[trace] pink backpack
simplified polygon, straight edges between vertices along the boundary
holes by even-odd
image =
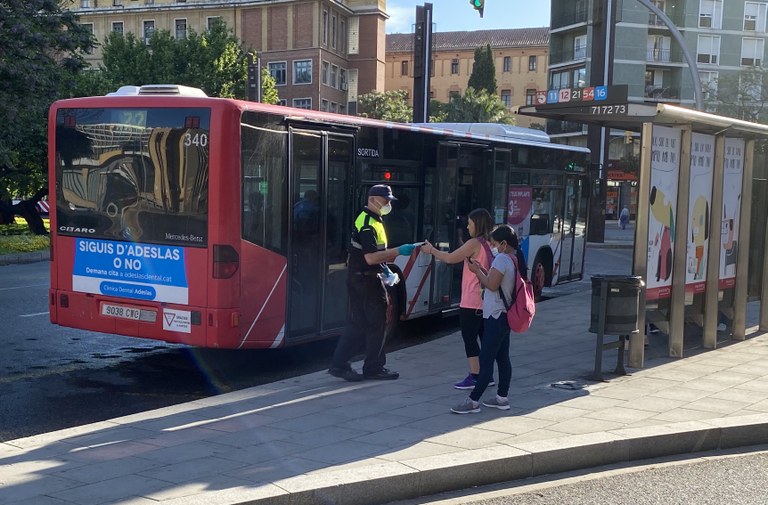
[[[518,265],[517,258],[512,255],[509,255],[515,266],[515,284],[513,292],[514,297],[510,305],[507,303],[503,291],[500,286],[499,291],[503,303],[507,310],[507,319],[510,329],[517,333],[524,333],[529,329],[535,314],[535,306],[532,282],[522,279]]]

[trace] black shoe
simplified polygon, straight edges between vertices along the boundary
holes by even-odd
[[[394,380],[399,378],[399,373],[390,370],[386,368],[383,368],[378,371],[374,372],[364,372],[363,377],[367,380]]]
[[[353,382],[364,381],[364,376],[351,368],[347,368],[347,369],[335,367],[331,367],[328,371],[329,374],[335,377],[341,378],[347,381]]]

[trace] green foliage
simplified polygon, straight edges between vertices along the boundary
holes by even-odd
[[[46,178],[47,140],[47,111],[52,102],[59,97],[65,96],[74,85],[76,75],[85,66],[81,51],[93,48],[93,40],[89,31],[77,23],[73,13],[63,11],[56,0],[27,0],[21,1],[3,2],[0,8],[0,98],[0,124],[5,125],[0,130],[0,198],[7,199],[9,195],[30,195],[43,185]]]
[[[407,93],[403,89],[383,92],[374,91],[359,96],[358,101],[360,108],[360,116],[365,117],[379,119],[396,122],[411,122],[413,115],[412,107],[407,103]]]
[[[191,31],[187,38],[179,39],[172,37],[169,31],[160,30],[154,32],[147,43],[132,33],[122,34],[114,32],[107,37],[103,45],[103,63],[100,68],[102,75],[97,82],[113,84],[113,90],[123,85],[136,85],[170,83],[200,88],[210,96],[234,98],[245,98],[247,82],[247,57],[238,40],[222,21],[217,21],[205,32],[201,34]]]
[[[760,67],[749,67],[735,73],[726,73],[717,80],[717,91],[704,89],[705,93],[710,90],[708,102],[716,104],[716,112],[721,115],[754,122],[768,123],[768,117],[764,114],[768,97],[768,69]]]
[[[429,110],[430,115],[429,118],[429,122],[434,123],[439,122],[443,122],[447,121],[448,112],[449,104],[444,103],[433,99],[430,101]]]
[[[477,91],[472,88],[468,88],[464,96],[460,96],[454,97],[448,105],[447,112],[446,121],[462,123],[483,122],[513,124],[515,120],[509,113],[506,107],[497,95],[491,94],[484,90]]]
[[[468,82],[468,86],[477,90],[485,90],[488,94],[493,95],[497,93],[497,87],[495,66],[493,58],[493,53],[489,44],[485,48],[479,47],[475,49],[473,69]]]
[[[266,67],[262,67],[261,74],[262,93],[261,102],[269,104],[279,104],[279,98],[274,78],[271,75],[269,71]]]
[[[16,219],[13,223],[6,225],[0,225],[0,254],[4,254],[39,251],[47,249],[50,244],[48,235],[35,235],[31,233],[22,219]],[[48,220],[45,220],[46,227],[48,227]]]

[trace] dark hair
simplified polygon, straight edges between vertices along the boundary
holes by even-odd
[[[468,219],[470,219],[474,222],[476,237],[481,237],[487,239],[490,235],[492,224],[491,214],[485,208],[479,208],[472,211],[468,214]]]
[[[518,238],[515,231],[511,226],[507,225],[499,225],[491,232],[490,236],[496,243],[505,242],[516,250],[519,248],[519,243]]]

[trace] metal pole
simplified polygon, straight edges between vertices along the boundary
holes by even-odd
[[[716,135],[715,146],[713,184],[712,197],[710,211],[710,221],[709,244],[707,256],[706,287],[704,295],[703,346],[709,349],[714,349],[717,344],[717,330],[719,310],[719,288],[720,260],[722,239],[719,227],[714,224],[721,222],[714,216],[720,216],[723,208],[723,192],[725,145],[725,133]]]
[[[749,274],[749,252],[750,246],[752,195],[752,185],[755,139],[746,140],[745,149],[744,168],[742,184],[739,239],[738,248],[738,255],[736,271],[736,283],[734,289],[734,302],[733,339],[743,341],[746,337],[746,307],[748,294]]]
[[[640,331],[630,336],[629,359],[628,363],[631,368],[642,368],[644,363],[644,346],[647,336],[645,332],[646,324],[646,287],[648,280],[647,270],[648,256],[649,215],[650,209],[649,197],[650,193],[652,146],[653,124],[647,121],[642,127],[639,181],[638,185],[637,206],[633,264],[633,274],[642,278],[645,284],[641,288],[638,312],[638,327]]]
[[[681,128],[681,149],[676,212],[674,219],[675,228],[674,232],[672,284],[670,297],[669,336],[669,356],[683,358],[685,319],[685,298],[687,239],[689,217],[691,148],[692,132],[690,124]]]

